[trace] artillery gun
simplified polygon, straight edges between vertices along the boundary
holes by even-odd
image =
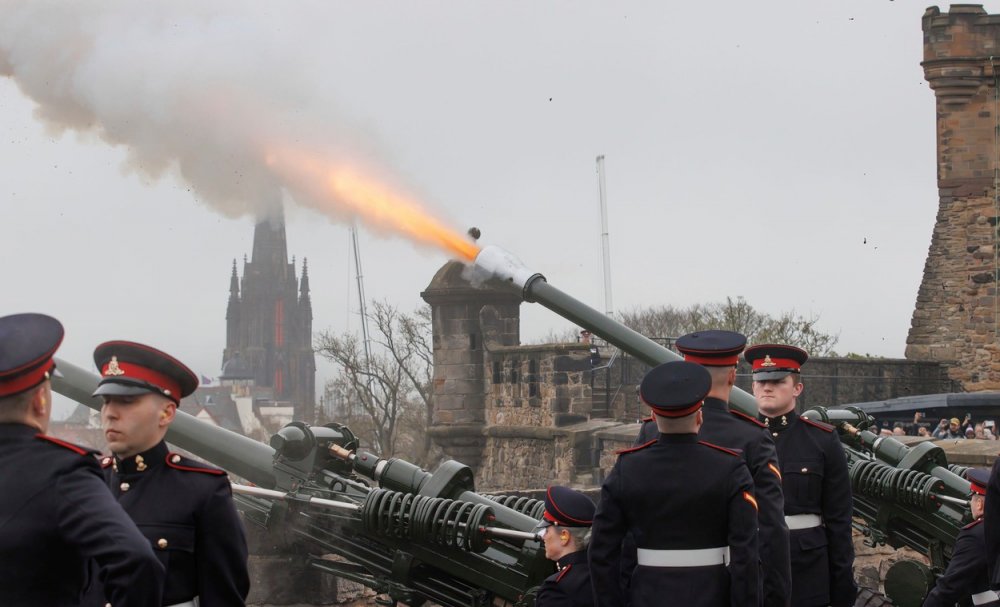
[[[316,427],[294,421],[273,436],[269,446],[179,413],[166,438],[171,442],[251,482],[256,487],[234,486],[246,519],[270,528],[280,528],[324,553],[339,555],[346,563],[312,558],[312,566],[371,587],[395,600],[416,606],[428,601],[451,607],[488,605],[498,599],[519,605],[531,605],[534,588],[553,571],[533,530],[543,504],[523,498],[491,498],[475,493],[472,471],[459,462],[447,461],[432,474],[400,459],[384,459],[360,449],[351,430],[338,424]],[[944,572],[960,528],[971,519],[968,502],[971,485],[960,476],[964,469],[948,466],[943,450],[927,442],[910,448],[894,439],[873,434],[874,420],[858,408],[830,409],[815,407],[803,415],[835,425],[846,452],[854,496],[855,525],[872,545],[906,546],[929,558],[931,569],[915,561],[902,561],[893,566],[885,580],[887,594],[902,607],[920,603],[935,575]],[[471,266],[473,282],[486,281],[519,291],[525,301],[537,303],[601,337],[651,366],[680,359],[679,355],[562,292],[501,248],[485,247]],[[53,380],[54,390],[90,407],[99,408],[91,396],[99,377],[64,361],[57,363],[64,376]],[[754,397],[736,387],[729,405],[750,416],[758,414]]]
[[[853,493],[855,526],[872,546],[887,544],[895,548],[908,547],[928,558],[931,568],[917,561],[903,560],[894,564],[885,578],[886,594],[899,606],[919,605],[933,584],[935,576],[945,571],[960,529],[972,519],[969,505],[970,483],[961,476],[965,468],[948,465],[943,449],[927,441],[910,448],[892,437],[881,437],[868,429],[875,427],[874,419],[859,408],[830,409],[817,406],[803,413],[806,417],[831,424],[836,428],[847,456]],[[538,303],[606,340],[651,366],[682,359],[680,355],[658,344],[551,286],[541,274],[532,271],[510,253],[497,247],[484,247],[474,262],[474,280],[490,280],[520,291],[525,301]],[[753,396],[735,387],[730,398],[730,406],[749,416],[757,417],[757,406]]]
[[[315,555],[336,554],[340,560],[310,557],[310,566],[355,581],[408,605],[420,605],[428,601],[448,607],[484,607],[497,599],[514,604],[530,605],[533,601],[532,589],[554,571],[554,565],[545,559],[539,536],[533,531],[543,506],[538,500],[498,501],[475,493],[472,470],[453,460],[444,462],[433,474],[399,458],[384,459],[358,448],[358,441],[348,428],[337,423],[319,427],[293,421],[271,437],[270,446],[201,421],[179,410],[166,440],[248,480],[252,485],[233,484],[237,502],[247,521],[301,540]],[[100,408],[91,396],[100,377],[60,359],[57,364],[63,376],[52,383],[55,391],[93,408]]]

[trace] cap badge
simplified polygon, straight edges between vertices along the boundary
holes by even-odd
[[[125,371],[121,369],[118,363],[116,355],[112,357],[108,365],[107,369],[104,373],[105,376],[115,376],[124,375]]]
[[[770,356],[766,355],[764,360],[761,364],[762,367],[770,367],[777,366],[777,363],[773,362]]]

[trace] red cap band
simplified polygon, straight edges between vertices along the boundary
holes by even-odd
[[[684,361],[696,363],[705,366],[734,366],[738,364],[739,353],[728,356],[701,356],[696,354],[684,353]]]
[[[974,494],[986,496],[987,488],[978,484],[974,482],[970,482],[971,491]]]
[[[648,405],[657,415],[668,418],[677,418],[687,416],[699,410],[703,405],[703,401],[699,401],[699,402],[687,408],[674,410],[666,410],[660,409],[652,405]]]
[[[111,364],[107,364],[102,367],[102,376],[106,379],[114,379],[119,378],[125,380],[133,379],[140,380],[159,388],[169,397],[176,401],[180,401],[181,395],[180,385],[169,377],[154,370],[131,363],[121,363],[114,359],[118,370],[123,373],[109,375],[108,370]]]
[[[752,362],[752,371],[785,370],[798,370],[802,367],[799,362],[793,359],[779,358],[772,358],[768,356],[761,359],[757,359]]]
[[[50,359],[35,370],[10,380],[0,382],[0,398],[18,393],[33,387],[39,384],[47,378],[47,374],[55,367],[54,361]]]

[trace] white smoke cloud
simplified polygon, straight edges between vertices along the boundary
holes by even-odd
[[[319,63],[302,42],[312,35],[321,35],[320,24],[309,24],[309,4],[298,4],[298,22],[277,18],[284,5],[221,1],[128,2],[122,1],[0,0],[0,74],[10,78],[37,104],[36,115],[54,134],[70,131],[123,147],[127,152],[126,168],[156,179],[175,172],[209,205],[230,217],[267,211],[287,192],[298,202],[319,208],[339,220],[356,214],[314,184],[299,183],[267,163],[274,149],[290,149],[322,160],[323,166],[346,164],[375,175],[380,155],[371,137],[338,112],[332,100],[318,98],[315,81],[324,77]],[[374,176],[392,182],[384,172]]]

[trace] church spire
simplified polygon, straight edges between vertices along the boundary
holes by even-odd
[[[288,263],[285,226],[283,208],[279,203],[272,214],[261,217],[255,227],[251,263],[262,269],[266,268],[275,270],[279,276],[283,276]]]
[[[302,274],[300,284],[300,298],[303,299],[308,298],[310,291],[308,273],[308,263],[307,258],[303,258],[303,263]]]
[[[236,259],[234,257],[232,267],[231,281],[230,288],[231,298],[238,298],[239,294],[239,281],[237,273]]]

